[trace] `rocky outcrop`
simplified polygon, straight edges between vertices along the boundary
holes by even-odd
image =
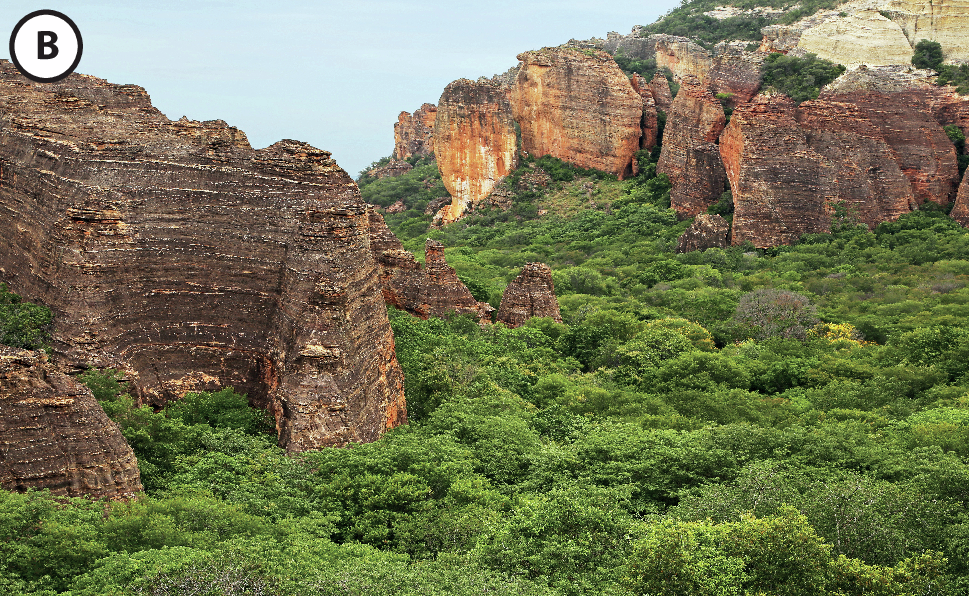
[[[687,76],[683,81],[669,113],[664,133],[662,149],[657,166],[657,172],[668,174],[672,185],[670,193],[672,207],[681,218],[689,218],[706,212],[709,207],[718,201],[725,188],[726,176],[716,143],[726,123],[724,111],[719,101],[694,76]]]
[[[963,226],[969,228],[969,169],[964,176],[955,203],[951,212],[951,216]]]
[[[672,104],[673,99],[670,87],[669,82],[664,74],[660,72],[656,72],[650,83],[650,87],[657,110],[665,112],[668,112]]]
[[[875,65],[910,64],[914,52],[902,28],[895,22],[885,17],[877,10],[851,11],[843,17],[828,19],[802,32],[797,47],[804,51],[816,54],[822,58],[848,66],[863,64]]]
[[[633,173],[633,157],[639,146],[641,133],[642,99],[611,57],[603,52],[553,48],[546,48],[542,50],[522,53],[518,57],[522,64],[511,100],[514,117],[520,126],[523,150],[535,156],[550,155],[584,168],[593,168],[625,177]]]
[[[766,54],[745,51],[745,43],[730,43],[722,42],[715,46],[710,70],[706,79],[706,84],[717,94],[727,94],[727,106],[733,107],[749,101],[755,96],[760,89],[761,84],[760,73]]]
[[[368,176],[380,179],[390,177],[397,177],[405,174],[414,168],[410,163],[404,161],[392,160],[389,163],[381,167],[372,169],[367,172]]]
[[[630,80],[633,87],[642,99],[642,116],[640,124],[642,133],[639,148],[648,150],[653,148],[657,144],[658,128],[658,114],[654,98],[650,86],[640,74],[634,73]]]
[[[221,122],[172,122],[152,106],[145,89],[76,74],[54,84],[31,84],[8,62],[0,63],[0,278],[26,298],[46,304],[56,313],[52,345],[59,364],[109,366],[130,370],[139,401],[159,406],[190,391],[232,386],[275,415],[281,445],[293,451],[374,439],[406,418],[402,378],[370,248],[367,210],[352,179],[323,151],[297,141],[283,141],[256,152],[241,133]]]
[[[655,59],[655,40],[650,36],[643,36],[643,26],[634,26],[630,34],[624,35],[614,32],[609,32],[603,45],[603,49],[610,54],[615,55],[619,54],[636,60]]]
[[[446,87],[440,99],[434,128],[435,154],[445,187],[453,198],[451,204],[441,209],[440,221],[445,224],[458,220],[491,192],[496,184],[517,166],[517,136],[510,106],[504,92],[491,82],[475,82],[460,78]]]
[[[496,319],[513,328],[517,328],[533,317],[548,317],[560,323],[562,322],[558,301],[555,295],[552,275],[549,266],[543,263],[527,263],[520,274],[509,284],[503,295]]]
[[[379,267],[379,283],[386,303],[424,319],[431,316],[442,317],[455,313],[460,315],[471,314],[479,318],[481,323],[490,322],[494,308],[484,302],[478,302],[446,261],[442,244],[431,239],[427,240],[425,247],[425,262],[423,266],[405,249],[400,241],[386,225],[381,215],[371,207],[368,213],[371,231],[370,247]]]
[[[691,75],[695,77],[700,81],[706,81],[713,65],[713,61],[708,51],[688,38],[668,35],[655,35],[655,60],[659,69],[668,68],[678,80]]]
[[[49,364],[45,353],[0,346],[0,475],[0,486],[7,490],[49,489],[53,495],[126,498],[143,491],[135,456],[115,423],[110,420],[88,389]]]
[[[804,102],[798,109],[785,95],[759,96],[752,103],[738,107],[720,140],[720,149],[730,182],[735,208],[732,235],[734,245],[750,241],[760,248],[792,243],[804,234],[829,231],[832,216],[839,205],[845,208],[847,216],[872,226],[895,219],[916,205],[912,187],[896,160],[896,152],[880,128],[873,123],[865,111],[852,104],[827,101]]]
[[[916,202],[920,205],[928,200],[946,206],[954,200],[959,180],[958,164],[954,146],[932,113],[923,95],[918,92],[885,93],[855,92],[843,94],[825,94],[821,97],[827,101],[855,105],[867,120],[877,128],[894,153],[897,164],[910,180]]]
[[[433,131],[437,108],[434,104],[425,103],[412,114],[404,111],[399,114],[398,121],[394,126],[395,147],[394,154],[397,160],[404,160],[414,155],[423,156],[433,154],[434,148]]]
[[[963,60],[969,59],[969,3],[965,0],[886,0],[885,8],[894,22],[899,24],[913,47],[920,39],[928,39],[940,43],[948,59]]]
[[[729,224],[724,218],[719,215],[702,214],[697,216],[691,226],[681,234],[678,240],[676,253],[684,253],[713,248],[726,248],[728,244]]]

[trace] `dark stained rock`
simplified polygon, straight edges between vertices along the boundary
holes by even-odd
[[[684,253],[713,248],[726,248],[728,244],[729,224],[724,218],[719,215],[702,214],[697,216],[689,228],[679,237],[676,253]]]
[[[554,286],[549,266],[543,263],[527,263],[520,274],[511,282],[504,292],[497,316],[497,320],[512,328],[520,327],[527,320],[534,317],[549,317],[560,323],[562,322],[559,306],[554,290]]]
[[[143,491],[136,459],[117,426],[107,415],[87,388],[50,365],[44,353],[0,346],[0,485],[7,490],[49,489],[54,495],[126,498]]]
[[[140,401],[159,406],[190,391],[232,386],[275,415],[281,445],[293,451],[376,439],[388,428],[406,420],[402,378],[371,252],[366,208],[352,179],[322,150],[289,139],[255,152],[241,132],[220,122],[171,121],[152,106],[145,89],[75,74],[55,84],[31,84],[6,61],[0,64],[0,279],[26,298],[49,305],[56,315],[52,346],[59,363],[117,367],[130,372]]]
[[[967,170],[961,183],[956,201],[951,212],[951,216],[963,226],[969,228],[969,170]]]

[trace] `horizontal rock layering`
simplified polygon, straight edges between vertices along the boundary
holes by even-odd
[[[144,89],[75,74],[56,84],[32,84],[4,60],[0,74],[0,278],[25,297],[48,305],[55,311],[54,349],[60,362],[123,367],[133,372],[139,399],[158,406],[189,391],[232,386],[275,414],[281,445],[292,451],[373,439],[406,418],[402,378],[370,248],[368,216],[356,185],[326,152],[296,141],[282,141],[262,150],[252,150],[242,132],[219,121],[170,121],[152,106]]]

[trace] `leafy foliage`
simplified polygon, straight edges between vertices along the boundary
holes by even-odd
[[[958,65],[942,65],[938,68],[939,74],[937,81],[937,85],[950,85],[955,86],[958,93],[964,95],[969,95],[969,64],[962,64]]]
[[[820,58],[810,53],[801,58],[778,53],[774,53],[767,57],[762,67],[762,80],[764,85],[772,87],[792,98],[797,103],[818,98],[820,89],[845,72],[845,67]]]
[[[939,70],[944,58],[942,47],[938,42],[922,39],[914,47],[914,54],[910,62],[917,68]]]
[[[20,296],[10,291],[6,284],[0,283],[0,344],[32,350],[43,348],[50,340],[50,335],[52,328],[53,315],[49,308],[24,301]]]

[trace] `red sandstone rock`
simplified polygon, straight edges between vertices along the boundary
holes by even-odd
[[[392,160],[387,164],[379,168],[375,168],[368,171],[368,176],[380,179],[390,177],[396,177],[405,174],[413,168],[413,166],[407,162],[403,161]]]
[[[323,151],[295,141],[282,141],[258,152],[251,149],[241,133],[217,121],[202,123],[171,122],[153,106],[143,88],[75,74],[57,83],[31,84],[7,61],[0,63],[0,279],[25,298],[47,304],[55,313],[53,348],[60,364],[110,366],[131,371],[139,400],[159,406],[190,391],[232,386],[275,414],[281,445],[292,451],[377,439],[387,428],[406,420],[402,378],[369,244],[367,210],[352,179]]]
[[[434,132],[436,157],[444,185],[453,198],[451,203],[440,211],[440,221],[446,224],[457,220],[491,193],[496,184],[517,166],[517,137],[510,107],[505,92],[490,81],[475,82],[465,79],[460,79],[449,84],[440,98]]]
[[[728,244],[729,224],[724,218],[719,215],[702,214],[697,216],[695,220],[687,230],[679,238],[676,253],[684,253],[713,248],[726,248]]]
[[[668,80],[664,74],[660,72],[656,72],[650,84],[650,86],[657,110],[668,113],[672,104],[673,99]]]
[[[434,104],[425,103],[412,114],[406,112],[401,112],[394,126],[395,147],[394,156],[399,160],[404,160],[414,155],[431,155],[434,151],[433,131],[437,108]]]
[[[622,178],[632,174],[634,154],[639,148],[643,107],[642,98],[609,55],[604,52],[584,51],[561,48],[546,48],[542,50],[522,53],[517,57],[522,63],[512,95],[511,103],[515,119],[520,126],[523,150],[535,156],[550,155],[584,168],[593,168],[616,174]]]
[[[559,306],[554,291],[554,286],[551,271],[548,265],[541,263],[527,263],[520,274],[509,285],[504,292],[497,316],[497,320],[512,328],[519,327],[529,319],[535,317],[548,317],[560,323],[562,322]]]
[[[729,94],[728,107],[735,107],[751,100],[760,89],[761,83],[760,74],[762,65],[767,54],[748,52],[734,44],[722,42],[714,48],[711,69],[707,75],[707,84],[716,93]]]
[[[143,491],[135,456],[115,423],[110,420],[88,389],[48,364],[45,353],[0,346],[0,475],[0,484],[5,490],[49,489],[54,495],[126,498]]]
[[[634,73],[630,80],[633,87],[642,98],[643,104],[642,108],[643,112],[640,125],[641,126],[642,134],[639,147],[647,150],[651,149],[656,145],[658,133],[658,117],[656,105],[650,86],[640,74]]]
[[[657,172],[667,174],[671,182],[671,206],[681,218],[688,218],[706,212],[709,207],[718,201],[725,188],[726,176],[716,143],[725,126],[726,120],[722,106],[712,93],[692,75],[684,78],[667,118],[661,153],[657,165]]]
[[[398,200],[386,209],[387,213],[396,214],[406,211],[406,206],[402,200]]]
[[[956,201],[951,212],[951,216],[963,226],[969,228],[969,170],[967,170],[960,186]]]

